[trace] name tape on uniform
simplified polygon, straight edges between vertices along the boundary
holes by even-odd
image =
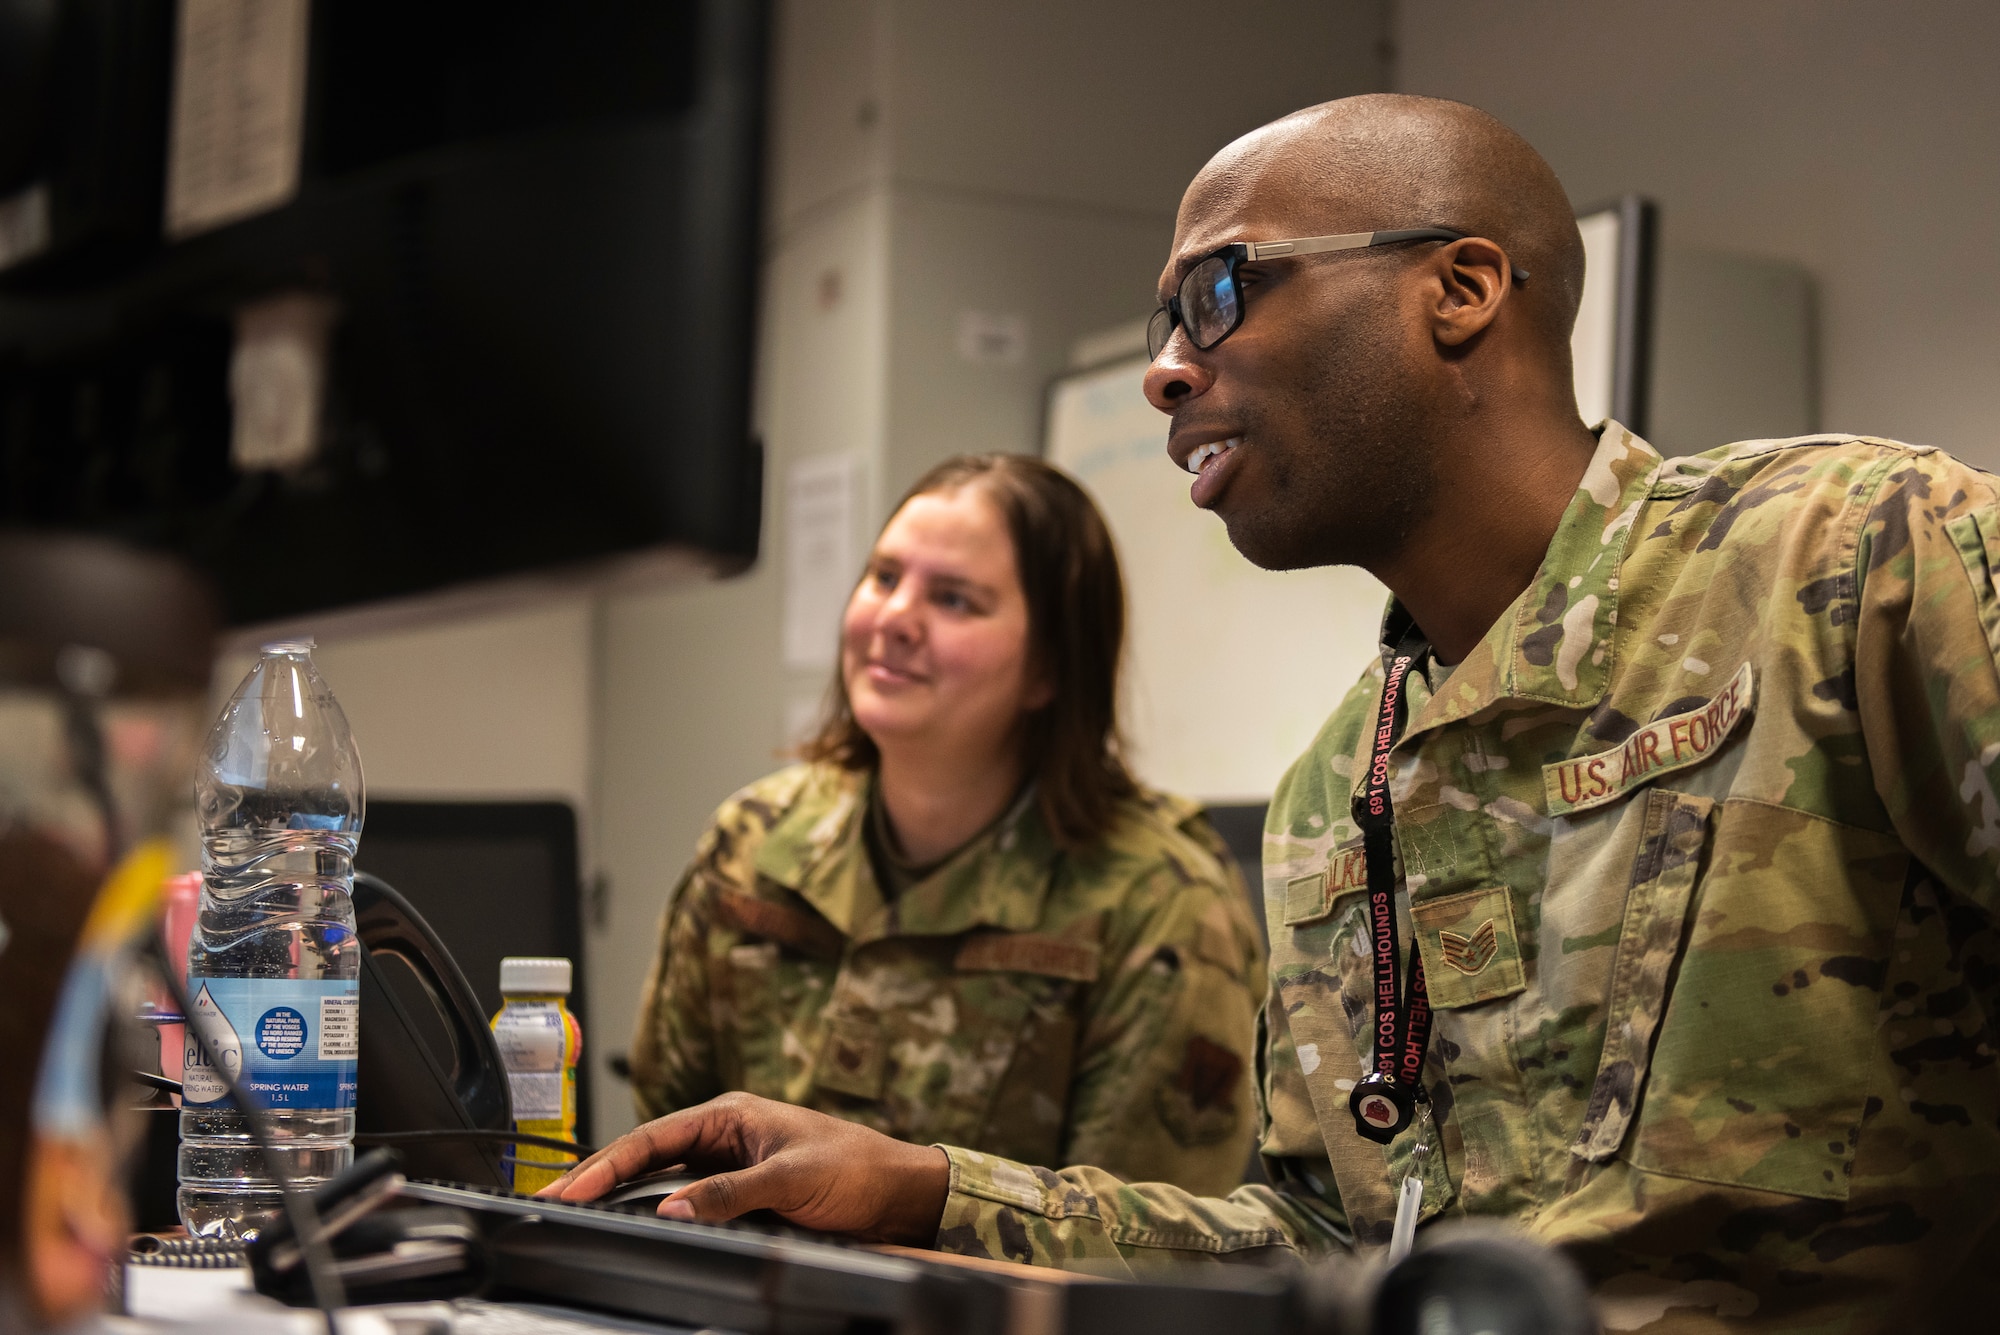
[[[1350,847],[1332,849],[1325,870],[1288,880],[1282,923],[1289,926],[1297,926],[1326,917],[1337,899],[1351,891],[1365,890],[1367,885],[1365,850],[1357,839]]]
[[[1544,782],[1549,815],[1560,816],[1591,809],[1620,799],[1633,789],[1664,773],[1694,765],[1714,755],[1751,707],[1753,678],[1751,665],[1746,662],[1719,693],[1697,709],[1659,719],[1636,730],[1620,747],[1543,766]]]

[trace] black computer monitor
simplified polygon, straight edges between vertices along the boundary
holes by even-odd
[[[389,883],[415,908],[460,969],[486,1017],[500,1009],[499,963],[507,955],[557,956],[573,960],[577,982],[568,1003],[583,1028],[587,1053],[595,1043],[583,986],[582,906],[575,811],[563,802],[438,802],[370,801],[355,865]],[[579,1074],[579,1134],[589,1138],[591,1081]]]
[[[575,813],[568,803],[552,801],[453,802],[370,800],[355,865],[389,882],[420,912],[458,963],[480,1004],[491,1014],[501,1006],[498,978],[499,960],[508,955],[558,956],[574,960],[581,978],[582,906]],[[570,1007],[582,1016],[583,998],[579,987]]]

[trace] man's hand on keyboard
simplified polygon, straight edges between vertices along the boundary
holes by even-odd
[[[705,1176],[663,1200],[658,1215],[667,1219],[720,1221],[765,1208],[802,1227],[924,1247],[933,1245],[948,1191],[949,1161],[940,1149],[908,1144],[828,1115],[742,1093],[731,1093],[645,1124],[594,1154],[537,1195],[570,1201],[598,1200],[620,1184],[677,1163]]]

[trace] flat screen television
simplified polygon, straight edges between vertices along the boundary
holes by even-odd
[[[762,461],[749,430],[768,18],[765,0],[599,0],[571,7],[514,0],[177,0],[0,0],[0,524],[89,530],[181,553],[215,576],[233,623],[245,624],[553,569],[590,569],[665,554],[722,572],[749,564],[757,549]]]

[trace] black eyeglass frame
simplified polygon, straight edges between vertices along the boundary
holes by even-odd
[[[1235,312],[1227,327],[1204,343],[1188,331],[1189,340],[1199,351],[1211,350],[1242,325],[1245,307],[1236,269],[1243,263],[1415,241],[1452,241],[1465,239],[1472,234],[1439,226],[1254,242],[1232,242],[1202,257],[1189,267],[1176,292],[1148,318],[1148,355],[1156,360],[1177,328],[1187,328],[1183,313],[1183,294],[1199,269],[1213,259],[1224,259]],[[1516,265],[1510,267],[1515,285],[1527,283],[1530,273]]]

